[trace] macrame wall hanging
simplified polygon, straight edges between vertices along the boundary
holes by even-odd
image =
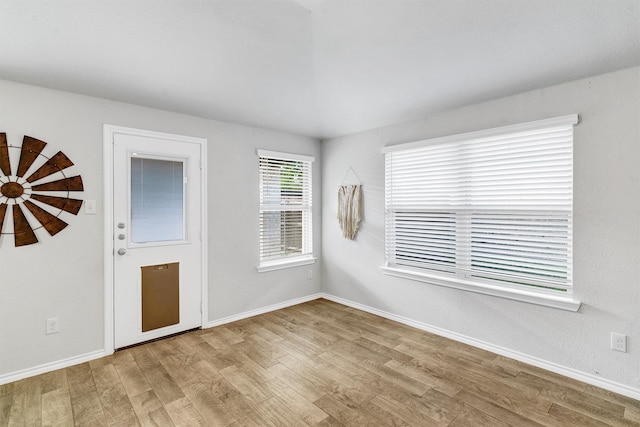
[[[344,237],[351,240],[355,238],[362,218],[363,206],[363,198],[362,187],[361,183],[348,185],[344,184],[350,171],[359,179],[353,169],[350,166],[346,175],[338,189],[338,213],[337,218]]]
[[[75,164],[60,150],[50,158],[42,153],[48,143],[25,135],[21,146],[14,146],[7,143],[6,133],[0,133],[0,237],[12,235],[16,247],[34,244],[39,241],[36,235],[38,229],[44,228],[50,236],[54,236],[69,225],[60,218],[63,211],[77,216],[83,201],[69,197],[71,192],[83,192],[83,184],[81,176],[66,176],[64,171]],[[12,167],[12,160],[19,159],[15,172]]]

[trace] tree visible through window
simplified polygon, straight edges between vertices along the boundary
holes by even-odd
[[[275,262],[279,262],[300,257],[311,257],[312,253],[311,172],[311,157],[282,153],[270,152],[259,150],[260,180],[260,261],[261,265]]]

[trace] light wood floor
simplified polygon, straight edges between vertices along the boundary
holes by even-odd
[[[640,402],[509,359],[325,300],[311,302],[218,327],[190,333],[117,352],[112,356],[5,385],[0,386],[0,425],[46,425],[273,426],[518,426],[541,425],[559,426],[640,425]]]

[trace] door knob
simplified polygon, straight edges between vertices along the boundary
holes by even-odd
[[[126,254],[127,250],[123,248],[119,248],[121,249],[118,249],[117,253],[122,256],[122,255]]]

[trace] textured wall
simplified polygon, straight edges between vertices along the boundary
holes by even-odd
[[[98,215],[86,216],[83,211],[70,221],[70,226],[54,237],[44,236],[39,244],[14,249],[11,236],[0,238],[0,376],[45,364],[103,349],[104,342],[103,223],[103,123],[199,137],[208,139],[209,320],[214,320],[317,293],[320,289],[320,264],[260,274],[255,271],[258,260],[258,164],[255,148],[301,153],[316,156],[314,189],[315,195],[315,253],[320,254],[320,143],[313,139],[213,121],[110,101],[8,82],[0,80],[0,132],[6,132],[10,143],[20,144],[24,134],[44,140],[70,157],[83,177],[85,188],[82,198],[98,200]],[[56,316],[60,319],[60,334],[45,335],[45,319]],[[312,281],[306,278],[309,268],[314,272]]]
[[[323,142],[323,288],[326,293],[516,352],[637,389],[640,383],[640,68],[634,68],[432,115],[420,120],[372,130]],[[582,121],[575,129],[574,158],[574,272],[575,295],[584,303],[579,312],[575,313],[386,276],[379,271],[384,259],[384,158],[380,151],[381,147],[401,143],[565,115],[579,112]],[[355,242],[342,239],[337,221],[337,189],[350,165],[355,170],[363,185],[365,211],[363,224]],[[612,331],[628,334],[628,354],[609,350],[609,335]]]

